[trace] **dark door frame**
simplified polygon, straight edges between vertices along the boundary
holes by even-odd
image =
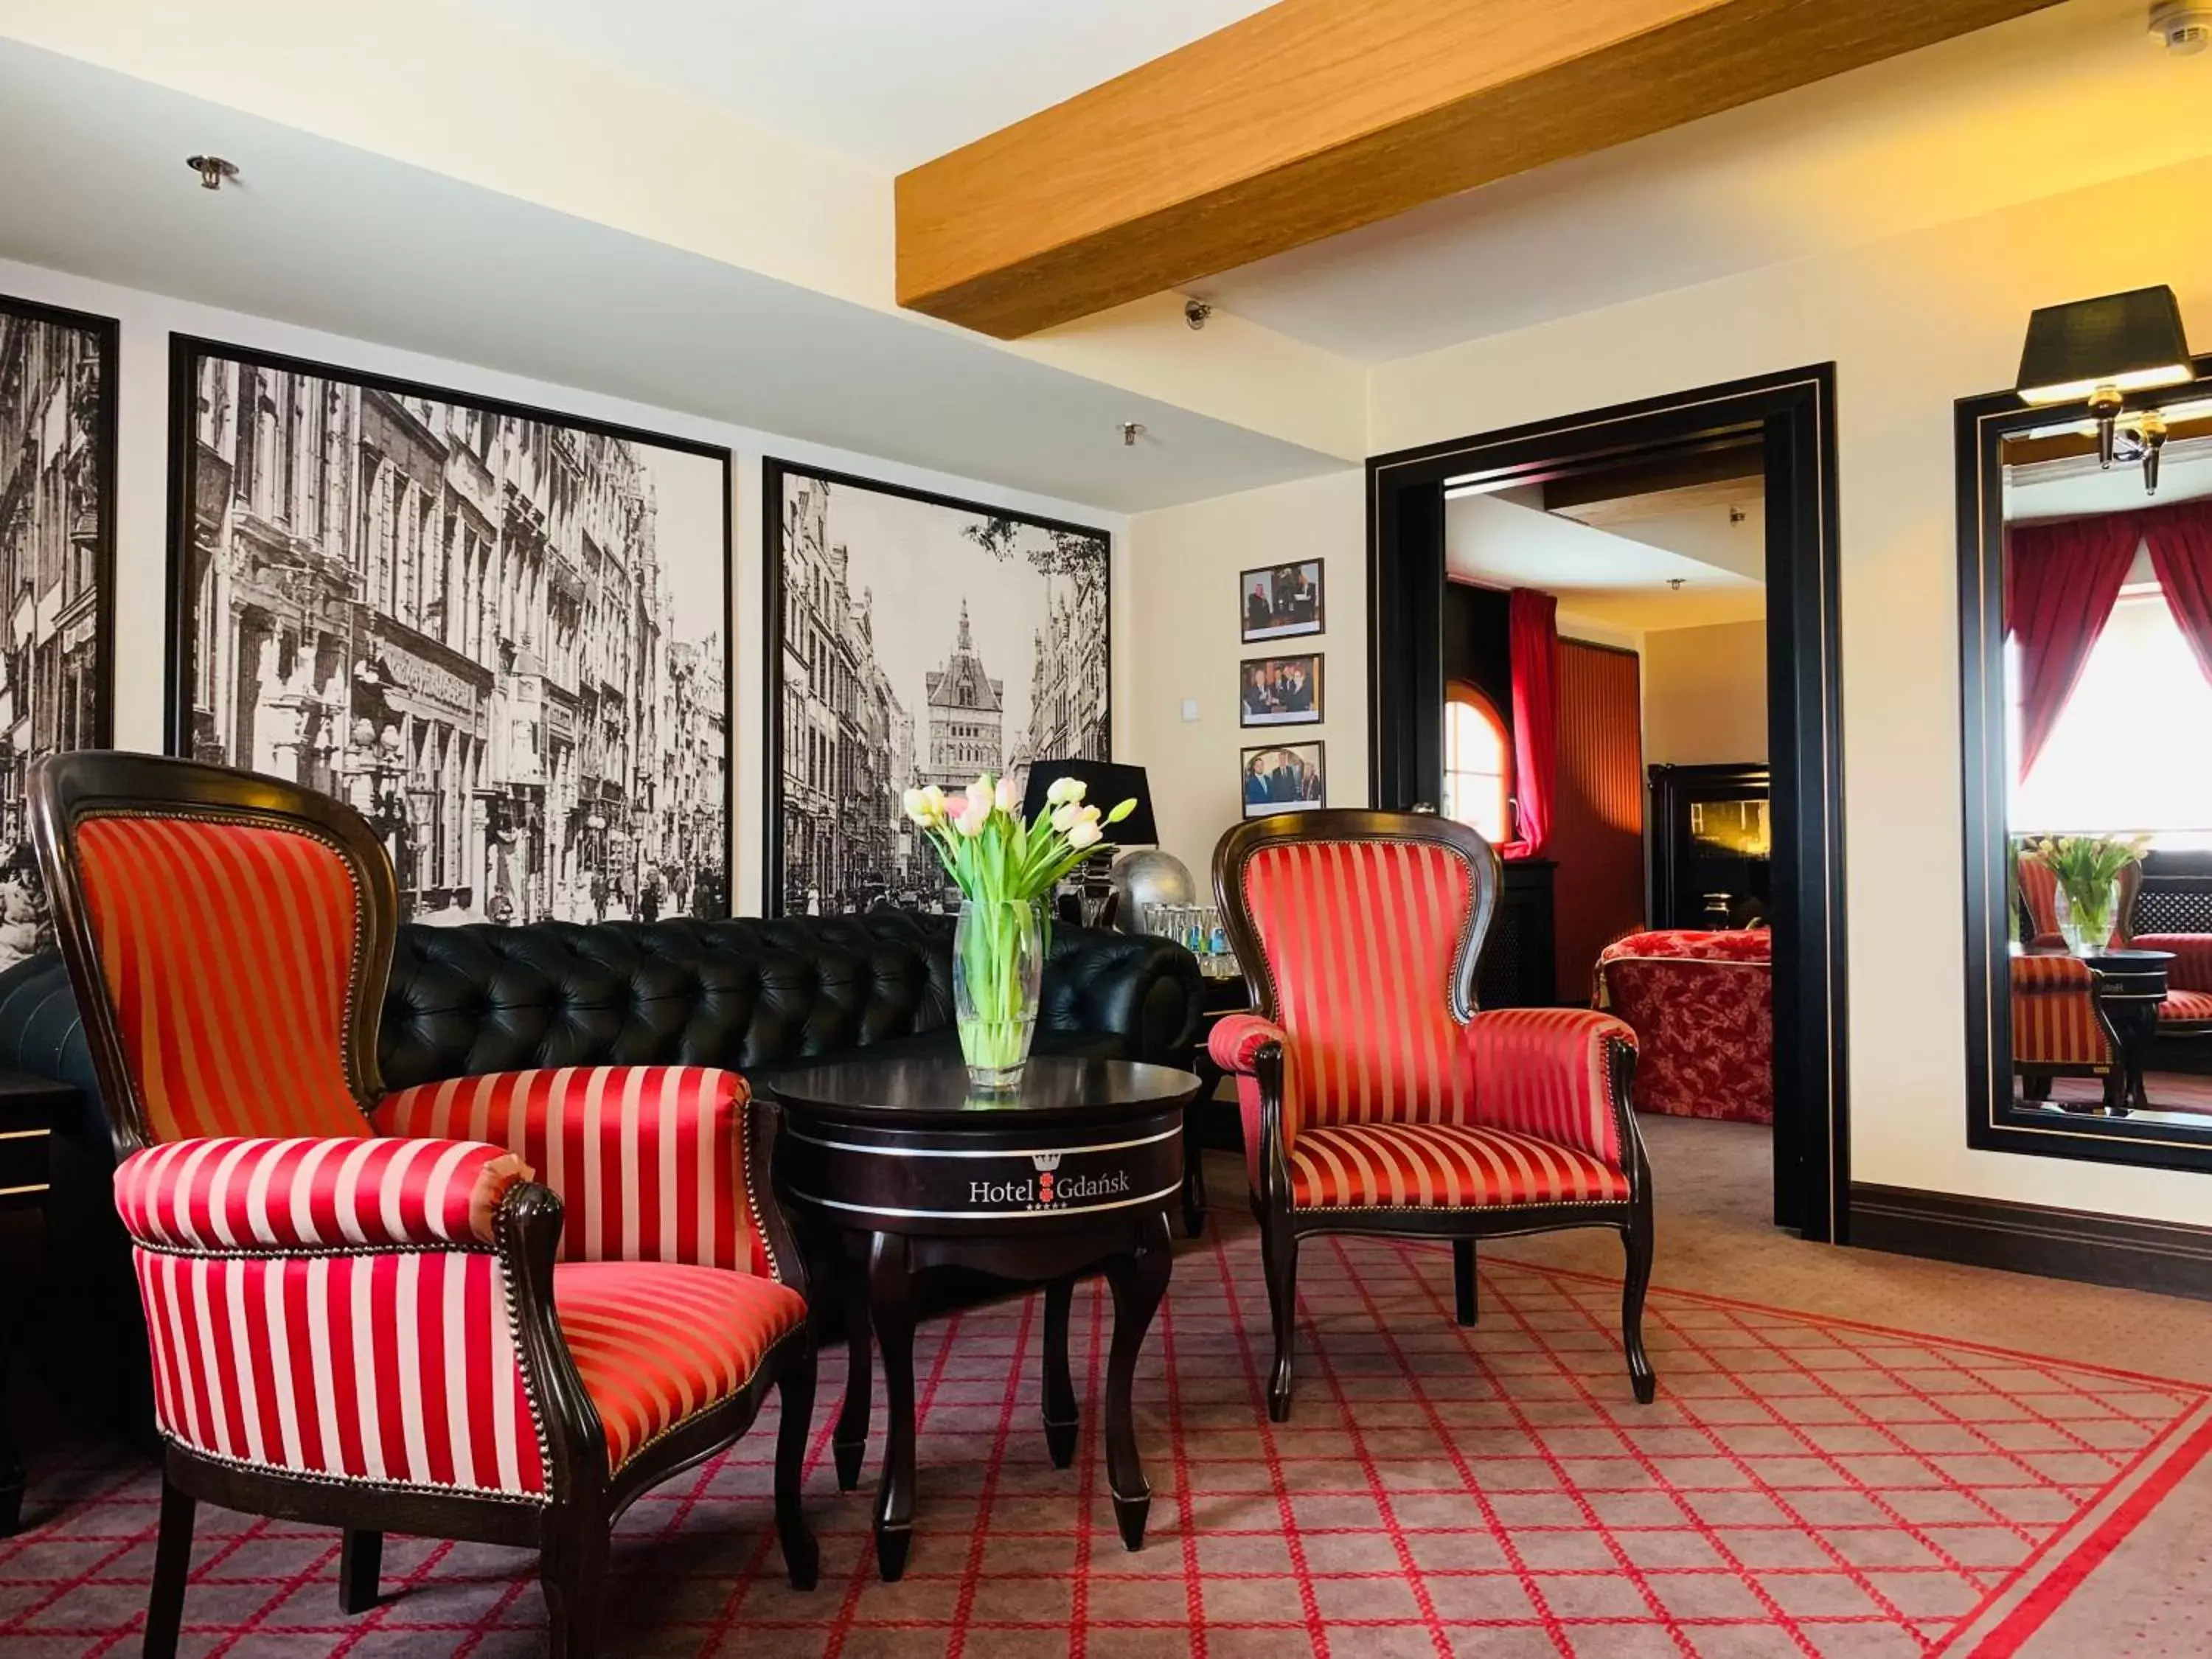
[[[1774,840],[1775,1219],[1813,1241],[1847,1241],[1849,1168],[1835,402],[1834,365],[1822,364],[1381,455],[1368,461],[1372,799],[1377,807],[1402,809],[1441,799],[1443,675],[1439,591],[1444,577],[1444,486],[1447,482],[1538,482],[1613,464],[1635,452],[1705,447],[1718,438],[1760,441],[1765,459],[1768,711]]]

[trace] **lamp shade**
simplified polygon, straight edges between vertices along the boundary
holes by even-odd
[[[2040,308],[2032,313],[2016,384],[2017,394],[2032,405],[2081,401],[2106,386],[2124,392],[2188,382],[2195,378],[2193,365],[2176,296],[2170,287],[2157,286]]]
[[[1158,835],[1145,768],[1139,766],[1085,759],[1032,761],[1028,774],[1023,817],[1030,821],[1047,805],[1047,791],[1059,778],[1073,777],[1086,785],[1085,801],[1107,812],[1124,799],[1133,799],[1138,803],[1131,814],[1118,823],[1101,826],[1106,844],[1126,847],[1158,845]]]

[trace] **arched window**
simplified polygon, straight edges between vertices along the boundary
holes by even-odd
[[[1496,845],[1511,840],[1512,748],[1505,727],[1493,704],[1470,684],[1455,681],[1448,684],[1444,723],[1443,814],[1471,827]]]

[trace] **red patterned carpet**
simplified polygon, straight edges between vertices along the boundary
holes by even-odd
[[[1323,1241],[1306,1251],[1299,1390],[1290,1425],[1268,1426],[1261,1403],[1267,1320],[1251,1224],[1231,1216],[1224,1234],[1182,1255],[1138,1390],[1156,1495],[1152,1542],[1133,1556],[1115,1538],[1092,1422],[1074,1468],[1052,1470],[1036,1422],[1039,1304],[1018,1300],[943,1321],[921,1344],[923,1502],[908,1577],[876,1583],[866,1550],[866,1498],[835,1492],[825,1443],[839,1366],[830,1356],[811,1494],[824,1554],[822,1587],[803,1596],[782,1584],[768,1528],[768,1433],[636,1506],[620,1536],[610,1652],[864,1659],[882,1656],[1322,1656],[1340,1659],[1428,1656],[1869,1659],[1921,1654],[2008,1656],[2212,1443],[2212,1395],[2203,1389],[1682,1293],[1655,1293],[1649,1328],[1662,1391],[1654,1407],[1633,1406],[1614,1339],[1615,1284],[1486,1258],[1480,1329],[1451,1325],[1449,1255],[1441,1248]],[[526,1654],[541,1644],[542,1602],[523,1554],[392,1540],[385,1606],[357,1620],[337,1611],[334,1536],[204,1510],[198,1570],[186,1605],[186,1653],[215,1656]],[[155,1484],[145,1471],[88,1455],[58,1471],[48,1451],[32,1486],[32,1530],[0,1546],[0,1657],[132,1653],[151,1552]],[[1075,1365],[1095,1398],[1110,1315],[1096,1286],[1076,1303]]]

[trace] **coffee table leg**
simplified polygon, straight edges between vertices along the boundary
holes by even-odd
[[[888,1438],[873,1519],[879,1574],[884,1582],[896,1582],[903,1573],[910,1546],[915,1492],[915,1411],[912,1348],[915,1322],[909,1249],[904,1236],[878,1232],[872,1235],[868,1267],[868,1298],[873,1328],[884,1372]]]
[[[872,1410],[872,1364],[869,1287],[866,1268],[840,1254],[836,1259],[836,1276],[842,1299],[847,1346],[847,1376],[845,1396],[832,1435],[832,1449],[839,1490],[848,1492],[856,1489],[860,1476]]]
[[[1074,1282],[1072,1278],[1050,1280],[1045,1287],[1042,1395],[1042,1414],[1050,1459],[1054,1468],[1067,1468],[1073,1461],[1079,1428],[1079,1412],[1073,1385],[1068,1357],[1069,1328]]]
[[[1152,1492],[1143,1471],[1133,1421],[1132,1384],[1135,1367],[1150,1325],[1168,1286],[1171,1259],[1165,1214],[1157,1212],[1142,1223],[1136,1252],[1109,1259],[1103,1268],[1114,1297],[1115,1316],[1109,1360],[1105,1426],[1109,1484],[1119,1529],[1126,1547],[1133,1552],[1143,1546]]]

